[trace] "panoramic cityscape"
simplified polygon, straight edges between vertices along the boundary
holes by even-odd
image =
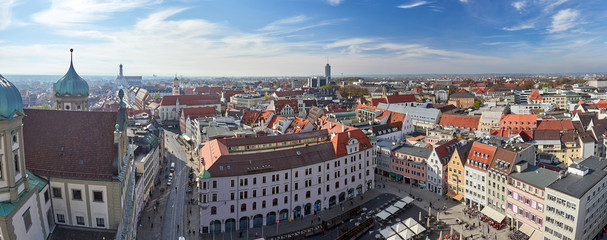
[[[584,1],[550,0],[480,1],[476,0],[422,1],[285,0],[281,1],[33,0],[0,0],[0,225],[0,240],[161,239],[369,239],[410,240],[436,239],[589,240],[607,239],[607,40],[605,32],[607,3],[596,0]]]

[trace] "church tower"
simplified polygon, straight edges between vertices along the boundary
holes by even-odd
[[[15,203],[19,201],[21,195],[29,190],[26,171],[23,144],[23,128],[22,119],[24,115],[21,96],[17,88],[0,74],[0,202],[10,201],[11,203]]]
[[[86,81],[79,76],[76,72],[73,66],[73,49],[70,49],[71,57],[70,66],[67,73],[60,79],[59,79],[55,85],[55,95],[57,103],[56,109],[59,110],[84,111],[88,111],[89,108],[88,103],[89,91],[89,87]]]
[[[173,82],[172,95],[180,95],[180,90],[178,77],[177,79],[176,75]]]

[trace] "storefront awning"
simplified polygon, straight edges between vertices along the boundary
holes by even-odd
[[[190,140],[191,142],[191,138],[189,137],[184,133],[183,135],[182,133],[182,136],[185,140],[189,142]]]
[[[541,240],[543,239],[542,232],[538,231],[534,231],[532,235],[530,236],[529,240]]]
[[[497,222],[500,223],[505,219],[505,215],[501,213],[500,213],[492,208],[487,206],[486,208],[485,206],[481,212],[483,214]]]
[[[457,201],[461,201],[463,197],[462,195],[459,195],[453,192],[449,191],[448,191],[446,195],[451,198]]]
[[[535,230],[531,227],[525,224],[523,224],[523,225],[519,227],[519,231],[520,231],[526,235],[529,236],[531,236]]]

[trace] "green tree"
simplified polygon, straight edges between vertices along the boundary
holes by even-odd
[[[473,104],[472,106],[473,108],[477,108],[480,107],[481,103],[479,100],[476,100]]]
[[[156,92],[154,96],[154,99],[160,99],[161,97],[159,92]]]
[[[44,105],[33,106],[30,108],[35,109],[44,109],[49,110],[53,108],[48,104],[42,104]]]

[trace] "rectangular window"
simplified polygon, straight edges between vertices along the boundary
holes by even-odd
[[[82,190],[72,189],[72,196],[73,198],[71,199],[76,200],[82,200],[81,191]]]
[[[94,202],[103,202],[103,192],[99,191],[93,191],[94,198]]]
[[[57,221],[60,223],[65,223],[65,215],[61,214],[57,214]]]
[[[56,198],[60,198],[61,200],[62,196],[62,193],[60,188],[57,188],[53,187],[52,189],[53,193],[53,197]]]
[[[26,232],[31,228],[32,222],[29,209],[27,209],[23,215],[22,215],[24,223],[26,230]]]
[[[84,217],[80,216],[77,216],[76,218],[78,226],[79,225],[85,225],[84,221]]]
[[[48,202],[49,198],[50,199],[48,190],[47,189],[44,193],[45,203]],[[0,170],[1,172],[1,168]]]
[[[103,218],[96,218],[96,221],[97,227],[105,227],[105,219]]]

